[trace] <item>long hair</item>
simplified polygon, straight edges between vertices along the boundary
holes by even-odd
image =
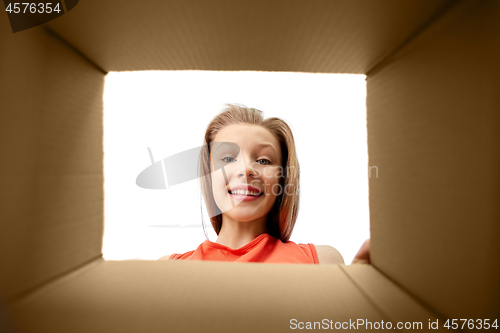
[[[300,171],[292,131],[285,121],[276,117],[264,119],[262,111],[239,104],[225,104],[225,108],[210,122],[205,133],[204,142],[206,149],[202,149],[200,154],[199,167],[200,175],[209,175],[205,177],[200,177],[201,193],[204,199],[213,229],[218,236],[222,225],[222,214],[214,199],[210,174],[210,144],[218,133],[225,127],[232,124],[255,124],[265,128],[275,135],[280,144],[282,156],[282,165],[283,175],[280,180],[281,191],[267,216],[266,224],[268,233],[284,242],[288,241],[292,233],[297,218],[299,206],[299,189]],[[204,229],[207,238],[206,230]]]

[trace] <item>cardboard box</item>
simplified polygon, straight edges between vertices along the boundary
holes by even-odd
[[[448,319],[500,319],[500,268],[498,264],[500,225],[500,83],[500,1],[432,1],[412,0],[251,1],[108,1],[86,0],[61,17],[38,27],[12,34],[6,15],[0,15],[0,194],[0,288],[2,314],[0,332],[281,332],[300,328],[299,323],[332,321],[331,325],[361,321],[375,323],[421,322],[425,330],[438,319],[440,328]],[[101,254],[103,230],[103,141],[102,100],[104,77],[111,70],[254,70],[367,74],[367,106],[369,165],[378,165],[379,178],[370,177],[371,251],[372,265],[282,265],[168,261],[104,261]]]

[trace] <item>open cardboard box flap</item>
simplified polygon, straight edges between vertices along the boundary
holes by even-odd
[[[45,25],[12,35],[5,15],[0,17],[0,155],[1,205],[0,214],[0,292],[12,325],[28,332],[79,332],[192,330],[225,331],[289,331],[291,318],[301,321],[364,319],[373,321],[440,320],[448,318],[493,319],[500,313],[500,268],[498,262],[500,221],[500,103],[498,78],[500,71],[500,1],[321,1],[307,4],[303,1],[262,1],[243,3],[220,1],[119,2],[87,0],[60,18]],[[370,178],[370,206],[373,265],[334,266],[245,264],[206,262],[107,262],[102,260],[103,210],[103,148],[102,95],[107,71],[148,70],[260,70],[367,74],[367,106],[369,165],[377,165],[381,175]]]
[[[110,261],[98,260],[38,290],[14,304],[11,309],[27,331],[37,331],[42,323],[50,323],[50,329],[57,332],[134,331],[157,332],[202,331],[208,327],[213,331],[233,332],[237,326],[237,332],[272,332],[288,330],[290,326],[302,322],[320,322],[327,327],[334,327],[335,322],[350,322],[364,328],[370,323],[393,321],[395,326],[398,321],[421,322],[425,325],[437,318],[406,293],[389,281],[370,265],[316,265],[167,261]]]

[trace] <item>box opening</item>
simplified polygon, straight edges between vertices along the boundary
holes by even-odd
[[[225,103],[238,103],[264,111],[264,118],[278,117],[287,121],[293,131],[301,173],[301,192],[299,216],[290,240],[296,243],[309,243],[333,246],[339,250],[347,264],[351,262],[360,245],[369,235],[368,178],[380,176],[377,166],[368,166],[366,122],[366,84],[364,75],[295,73],[290,72],[214,71],[137,71],[133,72],[111,72],[106,76],[104,102],[105,229],[103,247],[103,255],[106,260],[144,259],[155,260],[165,255],[193,250],[206,239],[202,225],[202,215],[210,241],[217,241],[200,194],[198,179],[161,190],[148,190],[136,186],[136,176],[151,163],[151,156],[156,161],[180,152],[202,145],[206,128],[211,119],[219,113]]]

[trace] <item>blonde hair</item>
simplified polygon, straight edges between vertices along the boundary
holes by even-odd
[[[262,111],[239,104],[225,104],[225,108],[216,116],[212,120],[207,127],[204,139],[207,149],[202,149],[200,156],[200,175],[210,175],[210,144],[218,133],[225,127],[232,124],[252,124],[261,126],[271,132],[279,140],[282,156],[283,175],[280,181],[281,189],[289,189],[293,192],[292,196],[285,190],[277,197],[273,206],[268,214],[266,224],[268,233],[284,242],[288,241],[292,233],[297,218],[299,206],[299,189],[300,171],[292,131],[285,121],[276,117],[264,119]],[[211,224],[218,236],[222,225],[222,216],[220,210],[217,206],[213,197],[211,177],[201,177],[201,190],[210,218]]]

